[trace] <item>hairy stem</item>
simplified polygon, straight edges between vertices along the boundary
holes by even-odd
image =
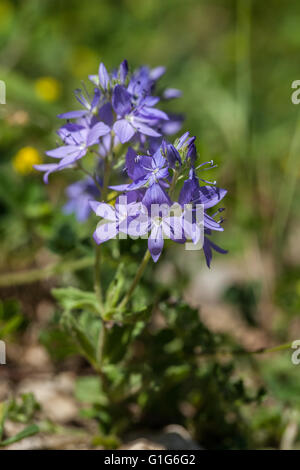
[[[101,328],[99,334],[97,352],[97,371],[101,379],[104,390],[108,388],[107,379],[102,369],[103,359],[103,354],[106,336],[106,329],[104,320],[102,318],[102,323]],[[97,245],[95,252],[94,277],[94,287],[97,298],[100,306],[103,311],[103,299],[101,283],[101,274],[100,270],[101,260],[101,245]],[[112,162],[113,154],[108,155],[104,162],[104,168],[103,185],[101,189],[101,194],[103,202],[107,202],[107,195],[110,175],[111,171]]]
[[[126,295],[121,302],[119,306],[120,308],[124,308],[127,304],[131,297],[131,296],[139,282],[150,259],[151,255],[148,249],[145,253],[144,257],[140,265],[133,281]]]
[[[103,352],[104,348],[105,332],[105,325],[103,321],[102,323],[98,339],[97,357],[97,361],[100,366],[102,366]]]
[[[94,276],[94,289],[100,306],[103,310],[103,298],[101,284],[101,275],[100,271],[101,259],[101,245],[97,245],[96,248],[95,253]],[[111,166],[110,156],[107,157],[104,163],[104,171],[103,186],[101,189],[102,200],[106,203],[107,197],[107,193],[109,181]]]
[[[100,271],[101,257],[101,252],[100,245],[97,245],[95,251],[94,275],[94,288],[96,295],[98,301],[101,308],[102,310],[103,308],[103,299],[101,285],[101,275]]]
[[[272,347],[268,348],[261,348],[256,350],[250,351],[245,350],[241,349],[233,350],[225,350],[207,351],[203,351],[198,354],[198,356],[202,357],[217,356],[224,356],[226,355],[239,356],[263,354],[277,352],[290,349],[292,348],[293,341],[289,343],[287,343]]]

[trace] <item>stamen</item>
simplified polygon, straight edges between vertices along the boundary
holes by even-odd
[[[84,96],[81,89],[76,89],[74,93],[76,98],[86,109],[90,109],[90,104]]]
[[[205,162],[196,167],[196,171],[197,170],[202,167],[206,165],[210,165],[210,168],[206,168],[209,169],[217,167],[217,165],[214,165],[214,161],[212,160],[209,161]]]
[[[199,178],[200,180],[208,184],[215,185],[218,183],[216,181],[212,182],[201,178]]]
[[[87,97],[89,102],[90,102],[92,101],[88,91],[84,82],[85,81],[81,81],[84,91]]]

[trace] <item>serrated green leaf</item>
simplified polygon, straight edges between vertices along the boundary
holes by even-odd
[[[60,288],[52,289],[52,294],[57,300],[60,306],[65,310],[69,312],[72,310],[84,309],[88,309],[96,314],[100,314],[99,305],[96,296],[94,292],[88,292],[72,287],[65,288]]]
[[[75,395],[77,399],[81,402],[91,404],[96,404],[104,406],[107,405],[108,401],[107,397],[104,394],[101,387],[101,382],[99,377],[95,376],[88,376],[84,377],[81,377],[76,380],[75,389]]]
[[[98,341],[100,332],[100,328],[102,328],[102,322],[100,318],[89,312],[77,312],[65,310],[62,317],[61,322],[62,325],[71,336],[77,348],[79,353],[83,354],[92,365],[97,368],[97,357]]]
[[[111,282],[107,290],[106,295],[106,299],[105,308],[106,312],[105,316],[110,318],[114,308],[119,301],[124,289],[125,281],[124,269],[124,265],[125,264],[121,263],[118,268],[116,274],[114,278]]]
[[[119,323],[129,324],[134,324],[139,321],[146,322],[150,318],[153,307],[151,303],[150,305],[144,307],[136,311],[127,311],[125,310],[113,309],[105,314],[109,319]]]

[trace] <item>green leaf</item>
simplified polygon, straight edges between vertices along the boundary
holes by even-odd
[[[80,312],[65,310],[61,319],[61,323],[70,336],[73,340],[79,353],[85,356],[88,361],[97,369],[97,355],[100,330],[102,327],[102,322],[100,318],[95,316],[94,314],[88,311]]]
[[[56,361],[62,360],[69,356],[76,354],[77,350],[73,340],[70,337],[69,333],[59,328],[59,325],[48,325],[47,328],[43,328],[39,336],[39,340],[41,343],[47,350],[53,360]]]
[[[0,405],[0,442],[1,442],[3,434],[5,421],[7,416],[8,406],[9,405],[5,402],[1,402]]]
[[[65,288],[60,288],[52,289],[52,294],[57,300],[59,304],[65,311],[70,312],[71,310],[82,309],[88,309],[96,314],[100,314],[99,305],[96,296],[94,292],[88,292],[72,287]]]
[[[20,304],[17,300],[13,299],[8,299],[4,301],[0,301],[0,339],[8,336],[9,335],[19,331],[25,324],[25,320],[23,316],[20,311]]]
[[[32,420],[36,412],[40,410],[40,406],[35,397],[33,393],[27,393],[22,395],[21,394],[21,398],[17,400],[14,399],[9,402],[8,406],[7,417],[11,420],[18,422],[27,423]]]
[[[76,380],[75,389],[75,395],[77,399],[81,402],[89,404],[96,404],[104,406],[107,405],[108,401],[107,397],[104,394],[101,387],[101,382],[99,377],[93,376],[88,376],[84,377],[81,377]]]
[[[104,351],[104,356],[107,360],[106,364],[113,364],[125,358],[126,352],[130,350],[130,346],[132,342],[141,332],[145,328],[145,324],[143,321],[134,323],[119,325],[115,323],[111,329],[107,330]]]
[[[59,304],[63,310],[60,324],[64,327],[66,332],[71,336],[76,346],[79,353],[84,355],[92,365],[97,367],[97,355],[99,335],[102,325],[102,321],[100,315],[99,303],[94,292],[87,292],[71,287],[66,288],[53,289],[52,294],[57,299]]]
[[[23,439],[29,437],[38,433],[40,429],[38,425],[34,424],[28,426],[20,432],[14,436],[11,437],[1,442],[0,441],[0,446],[2,447],[10,445]]]
[[[125,264],[121,263],[118,268],[116,274],[114,278],[111,282],[107,290],[106,295],[106,299],[105,310],[109,313],[104,316],[110,316],[110,312],[112,311],[119,301],[124,290],[125,280],[124,269],[124,265]]]
[[[144,322],[148,321],[152,313],[153,305],[151,304],[135,311],[131,311],[121,310],[117,308],[112,310],[105,313],[105,319],[113,320],[114,322],[126,324],[130,325],[140,321]]]

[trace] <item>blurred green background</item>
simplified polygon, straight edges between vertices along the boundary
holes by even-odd
[[[300,107],[291,102],[292,82],[300,78],[299,56],[300,46],[300,4],[296,2],[245,0],[91,0],[87,3],[77,0],[60,1],[56,0],[0,0],[0,79],[5,81],[7,89],[6,104],[0,106],[0,238],[1,299],[17,298],[26,317],[34,321],[34,303],[27,301],[21,286],[14,288],[5,281],[5,273],[43,266],[54,259],[48,248],[64,222],[61,213],[67,174],[53,175],[48,187],[43,186],[40,174],[31,170],[31,164],[39,161],[47,149],[55,147],[58,113],[78,108],[72,92],[89,74],[96,73],[100,60],[111,70],[126,57],[132,69],[142,64],[153,66],[166,65],[167,71],[161,84],[182,89],[184,97],[171,103],[168,109],[185,115],[183,129],[197,136],[198,149],[204,161],[214,159],[219,165],[208,177],[227,189],[225,231],[214,239],[230,252],[227,256],[215,255],[211,270],[206,270],[202,254],[184,259],[185,253],[170,250],[174,264],[184,280],[184,295],[189,302],[201,307],[202,320],[213,330],[232,334],[245,348],[254,349],[300,338],[300,280],[299,276],[300,244],[299,199]],[[277,448],[285,437],[284,430],[292,422],[300,423],[299,367],[292,365],[289,351],[260,359],[254,381],[267,385],[271,402],[261,406],[253,426],[275,435],[270,440]],[[177,284],[169,261],[163,261],[158,277],[167,284]],[[298,423],[290,445],[300,446]],[[74,237],[87,237],[88,229],[81,226]],[[44,296],[49,295],[46,284]],[[64,244],[60,251],[68,251]],[[70,219],[73,228],[77,225]]]

